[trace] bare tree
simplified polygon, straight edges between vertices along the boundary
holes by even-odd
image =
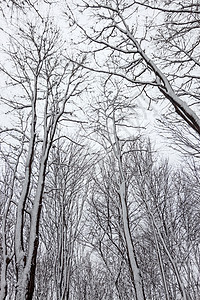
[[[125,168],[124,170],[123,153],[126,146],[126,138],[131,138],[129,137],[122,138],[123,134],[123,126],[128,126],[128,118],[131,118],[131,109],[133,114],[134,105],[130,103],[129,97],[123,94],[122,90],[120,90],[119,83],[115,82],[108,78],[104,86],[104,90],[99,100],[97,100],[96,106],[92,103],[92,113],[91,113],[94,126],[94,131],[98,134],[97,139],[103,147],[105,156],[108,156],[109,168],[115,169],[114,174],[111,170],[109,175],[103,176],[100,187],[106,194],[106,202],[111,201],[105,205],[104,211],[105,215],[103,217],[103,210],[100,203],[96,208],[96,204],[94,200],[93,206],[96,210],[96,214],[99,214],[99,223],[104,218],[103,224],[101,226],[108,238],[112,239],[112,234],[115,235],[114,230],[123,239],[125,254],[132,284],[134,288],[136,299],[145,299],[142,278],[137,260],[137,256],[130,228],[129,208],[128,207],[128,183]],[[110,204],[118,212],[118,213],[113,214]],[[110,220],[111,214],[113,218],[119,217],[120,218],[114,221]],[[117,229],[111,230],[112,225],[119,227]],[[106,166],[104,164],[99,166],[100,170]],[[109,180],[109,176],[113,177],[113,180]],[[95,177],[94,179],[95,183],[97,180]],[[108,183],[104,183],[107,179]],[[107,188],[109,184],[111,187]],[[106,228],[106,223],[108,227]]]
[[[148,146],[148,151],[131,151],[127,163],[127,168],[133,169],[133,177],[131,183],[132,187],[131,192],[138,201],[142,201],[145,212],[145,223],[142,227],[143,232],[141,239],[144,244],[140,248],[142,252],[141,257],[142,262],[146,256],[148,262],[143,265],[142,269],[147,270],[143,273],[145,278],[144,280],[145,284],[149,284],[149,279],[153,282],[149,285],[156,288],[149,296],[156,299],[156,295],[159,291],[159,297],[163,297],[166,299],[176,298],[180,297],[184,299],[195,299],[198,288],[196,290],[196,282],[197,268],[198,263],[194,263],[195,258],[195,254],[197,250],[194,244],[187,248],[187,240],[191,238],[189,232],[184,230],[185,225],[183,225],[187,218],[184,214],[188,208],[193,210],[188,213],[192,216],[193,222],[190,218],[191,225],[194,230],[195,240],[199,240],[195,232],[198,227],[194,215],[198,210],[196,206],[196,194],[193,184],[187,187],[185,174],[179,171],[173,173],[167,164],[158,164],[155,160],[152,149]],[[155,284],[157,275],[162,277],[162,289],[159,281],[158,288]],[[186,257],[190,258],[193,262],[187,270],[188,266],[186,262]],[[152,257],[146,248],[151,247]],[[195,175],[190,172],[190,180]],[[145,148],[138,145],[137,150]],[[188,274],[193,274],[189,279]],[[192,292],[191,286],[195,287]],[[148,260],[151,256],[151,261]],[[150,262],[153,261],[153,266]]]
[[[28,22],[25,26],[20,28],[16,36],[11,37],[11,47],[8,52],[13,70],[7,69],[1,66],[1,70],[8,78],[9,84],[13,87],[18,88],[18,95],[14,95],[14,101],[6,96],[2,97],[3,102],[9,106],[12,111],[23,111],[27,119],[26,132],[26,159],[24,171],[24,180],[21,189],[21,195],[17,202],[17,210],[15,230],[14,247],[17,274],[16,299],[32,299],[34,290],[34,285],[37,253],[39,241],[39,223],[42,205],[47,164],[51,147],[54,141],[56,131],[59,121],[66,119],[66,104],[72,96],[77,96],[80,92],[80,85],[83,81],[83,74],[78,66],[66,60],[62,54],[62,42],[59,36],[59,31],[55,28],[50,20],[44,20],[37,19],[37,25],[33,22]],[[25,235],[25,222],[27,225],[26,238]],[[37,26],[40,21],[41,26]],[[33,159],[37,158],[38,162]]]
[[[7,295],[14,297],[14,286],[13,275],[15,274],[15,270],[13,262],[14,254],[14,240],[13,238],[14,234],[17,199],[19,197],[22,183],[22,178],[20,169],[20,165],[24,158],[24,141],[25,135],[21,134],[20,130],[5,130],[1,129],[1,147],[0,151],[1,163],[1,200],[0,204],[1,210],[1,230],[2,234],[1,247],[2,252],[1,255],[1,284],[0,295],[1,299],[5,299]],[[11,141],[14,143],[8,144],[6,143]],[[22,118],[18,117],[22,122]]]
[[[114,272],[109,263],[110,257],[121,256],[121,261],[125,260],[130,269],[130,260],[126,261],[126,251],[128,252],[126,241],[130,238],[134,243],[134,249],[142,277],[145,294],[147,298],[156,299],[170,299],[174,298],[195,299],[198,290],[196,277],[198,266],[195,258],[198,251],[195,245],[188,249],[185,242],[189,237],[189,232],[184,232],[182,223],[186,220],[180,207],[185,210],[180,190],[184,198],[188,199],[187,206],[192,207],[195,201],[194,185],[189,188],[185,184],[185,175],[179,173],[175,174],[171,171],[167,164],[160,164],[157,160],[151,147],[150,143],[135,142],[133,136],[129,137],[123,129],[125,125],[132,127],[126,123],[133,116],[128,117],[129,101],[121,96],[116,85],[114,93],[108,83],[111,79],[107,79],[105,87],[104,99],[102,94],[96,105],[92,104],[92,121],[97,134],[96,140],[104,148],[102,159],[97,168],[97,173],[94,177],[94,189],[92,193],[90,213],[93,217],[94,226],[91,230],[92,240],[91,244],[102,259],[107,268],[115,279],[117,267]],[[125,178],[127,210],[126,216],[122,210],[121,194],[119,192],[120,181],[119,174],[120,170]],[[125,235],[124,230],[125,226],[123,218],[127,220],[130,235]],[[185,262],[186,256],[193,261],[192,266]],[[116,155],[116,144],[120,152],[120,157]],[[195,233],[198,227],[195,220],[194,231]],[[120,159],[120,168],[119,167],[117,158]],[[199,237],[195,236],[196,242]],[[197,210],[195,208],[192,214]],[[188,196],[188,192],[192,199]]]
[[[186,48],[187,43],[184,39],[184,28],[186,28],[186,21],[182,22],[181,18],[186,16],[192,31],[198,21],[199,12],[198,10],[199,6],[198,1],[194,2],[190,6],[186,0],[183,4],[176,1],[171,3],[171,7],[163,7],[150,5],[148,1],[135,1],[131,4],[127,1],[106,1],[82,1],[77,3],[77,10],[84,14],[91,26],[87,28],[86,24],[81,24],[81,19],[77,17],[73,8],[69,7],[67,13],[69,17],[75,25],[79,27],[83,34],[88,39],[88,44],[93,62],[85,65],[85,67],[98,73],[102,73],[120,77],[126,79],[129,86],[136,86],[144,93],[150,101],[154,97],[150,90],[153,89],[157,95],[155,88],[171,103],[177,113],[190,127],[194,129],[198,136],[200,132],[200,120],[196,111],[190,105],[194,98],[197,101],[198,95],[190,91],[190,79],[195,84],[194,88],[198,87],[198,78],[195,74],[191,75],[194,69],[197,70],[199,62],[196,52],[199,43],[194,41],[187,49],[183,47],[179,44],[184,43]],[[140,16],[145,16],[147,8],[154,11],[161,11],[161,14],[168,13],[168,20],[171,13],[171,18],[166,30],[168,32],[166,37],[165,29],[159,31],[166,44],[165,48],[158,49],[160,55],[156,55],[162,57],[162,52],[166,48],[172,51],[176,50],[169,59],[170,69],[172,60],[176,68],[171,71],[162,70],[161,64],[156,62],[149,50],[149,46],[154,47],[154,43],[148,43],[152,36],[157,34],[155,29],[150,30],[151,24],[146,23],[143,17],[139,26]],[[171,74],[175,80],[178,67],[179,74],[176,82],[171,81]],[[186,80],[184,73],[187,69],[191,70]],[[160,19],[164,17],[159,15],[155,22],[158,26]],[[179,90],[174,86],[182,79]],[[174,14],[175,14],[179,20],[172,22]],[[176,27],[181,27],[181,23],[183,25],[181,33]],[[191,33],[189,29],[187,30],[188,39]],[[106,58],[100,59],[99,52]],[[176,28],[175,33],[171,38],[171,34]],[[159,1],[160,5],[166,1]],[[195,35],[198,36],[198,30]],[[191,101],[187,101],[189,97]],[[173,47],[169,44],[172,43]],[[182,37],[180,42],[180,36]]]
[[[88,186],[90,166],[93,157],[90,157],[90,164],[88,160],[89,158],[87,151],[80,144],[71,142],[65,143],[59,139],[52,151],[50,159],[44,197],[44,202],[43,215],[41,225],[41,262],[43,257],[50,262],[49,267],[50,271],[49,274],[48,283],[44,284],[46,280],[44,277],[43,286],[37,292],[41,295],[42,292],[45,298],[52,299],[52,293],[45,293],[45,284],[48,288],[50,282],[52,283],[54,296],[58,299],[70,299],[71,278],[73,271],[74,257],[78,248],[78,239],[84,228],[82,221],[82,216],[85,204],[88,194]],[[38,285],[40,285],[40,274],[43,273],[43,269],[38,268],[37,277],[38,275]]]

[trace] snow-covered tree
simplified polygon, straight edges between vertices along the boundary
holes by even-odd
[[[5,137],[10,131],[13,139],[21,138],[21,143],[23,143],[24,161],[20,162],[20,170],[23,178],[20,195],[16,202],[16,216],[15,233],[13,238],[16,272],[16,299],[32,299],[34,288],[35,274],[37,254],[39,242],[39,225],[43,199],[44,187],[46,172],[50,151],[55,138],[58,125],[60,122],[67,120],[67,104],[71,99],[79,94],[84,77],[80,67],[66,59],[63,53],[63,43],[58,30],[53,24],[50,18],[42,19],[38,17],[36,20],[28,21],[22,25],[18,26],[16,34],[10,37],[10,46],[6,53],[10,63],[9,66],[2,66],[1,70],[7,78],[6,82],[10,87],[10,92],[5,91],[2,100],[16,116],[20,111],[22,122],[19,127],[15,127],[3,128],[2,133]],[[5,138],[4,144],[12,142]]]

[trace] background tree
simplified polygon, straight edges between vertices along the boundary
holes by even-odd
[[[89,164],[87,150],[84,150],[82,145],[74,142],[65,142],[59,139],[56,144],[51,154],[49,165],[44,198],[43,214],[40,233],[42,242],[40,247],[41,265],[44,258],[47,262],[47,267],[48,277],[43,272],[43,268],[38,267],[37,271],[38,283],[38,289],[36,292],[41,296],[42,293],[44,298],[52,299],[54,296],[58,299],[70,299],[71,279],[73,273],[75,257],[79,247],[79,242],[80,236],[84,230],[84,225],[82,221],[82,216],[84,209],[84,205],[88,197],[89,175],[91,160]],[[41,277],[44,278],[40,287]],[[47,287],[48,291],[44,292]]]
[[[112,236],[119,235],[121,236],[116,239],[123,239],[123,245],[125,252],[126,261],[133,287],[135,290],[135,295],[136,299],[145,299],[145,294],[144,296],[142,279],[137,261],[137,255],[134,248],[134,244],[130,230],[128,200],[128,185],[126,173],[123,160],[123,152],[126,147],[126,137],[122,139],[119,134],[123,135],[123,125],[125,127],[131,114],[126,111],[133,109],[134,105],[130,104],[130,100],[128,96],[124,95],[118,84],[108,78],[104,86],[104,93],[98,101],[95,110],[95,105],[93,103],[92,116],[95,112],[98,117],[95,130],[99,136],[99,140],[104,149],[105,156],[108,156],[109,165],[108,170],[104,171],[105,163],[99,166],[102,173],[101,183],[99,185],[100,190],[107,195],[104,195],[105,199],[105,207],[104,209],[100,203],[98,204],[92,199],[94,209],[98,215],[97,218],[102,223],[102,218],[105,225],[102,224],[100,226],[107,238],[112,240]],[[114,214],[110,207],[110,204],[116,211]],[[94,181],[98,183],[98,176],[95,176]],[[95,194],[99,193],[98,192],[95,187]],[[110,166],[114,171],[114,173],[110,170]],[[108,186],[112,187],[110,192]],[[110,181],[109,177],[114,179]],[[113,225],[117,227],[113,229]],[[94,199],[96,198],[94,194]],[[117,233],[115,232],[117,228]]]

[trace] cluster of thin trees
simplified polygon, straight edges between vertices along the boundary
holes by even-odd
[[[199,114],[200,24],[200,2],[196,0],[172,1],[158,0],[146,1],[110,0],[38,1],[19,1],[7,0],[0,4],[0,11],[2,19],[2,34],[5,42],[1,50],[1,88],[0,99],[3,116],[0,125],[0,288],[0,299],[5,300],[55,299],[60,300],[123,300],[127,299],[150,300],[197,300],[200,294],[200,174],[199,151],[200,119]],[[141,119],[141,109],[145,116],[156,108],[160,114],[156,132],[161,134],[166,144],[170,142],[179,157],[178,163],[168,162],[156,148],[146,133],[149,124]]]

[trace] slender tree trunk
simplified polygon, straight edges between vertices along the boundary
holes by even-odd
[[[119,141],[116,130],[115,117],[114,112],[113,115],[113,125],[114,133],[115,145],[115,149],[113,146],[113,150],[118,163],[119,171],[120,182],[119,189],[119,193],[121,206],[121,210],[123,223],[123,230],[126,246],[129,264],[129,267],[133,284],[134,286],[136,296],[136,300],[145,300],[145,296],[144,291],[143,284],[139,268],[136,257],[135,251],[131,234],[130,229],[128,211],[127,205],[126,186],[123,170],[122,156]]]
[[[167,246],[165,240],[164,240],[159,228],[157,225],[153,215],[151,212],[149,206],[148,208],[148,204],[146,204],[151,218],[152,223],[154,227],[155,233],[155,235],[157,231],[161,244],[162,244],[166,254],[167,255],[172,266],[177,280],[182,297],[183,300],[190,300],[189,294],[188,296],[187,294],[183,283],[179,272],[178,269],[177,265],[169,251]]]
[[[1,277],[0,294],[0,299],[5,300],[7,295],[7,279],[6,281],[7,271],[8,265],[10,261],[10,259],[7,254],[6,237],[6,220],[8,213],[10,202],[10,200],[6,207],[3,215],[2,228],[2,240],[3,256],[3,260],[1,268]]]
[[[134,285],[137,300],[144,300],[145,298],[142,280],[139,268],[137,262],[136,256],[132,239],[130,231],[129,221],[128,214],[127,205],[126,201],[125,182],[120,183],[120,199],[122,208],[122,212],[123,228],[126,245],[128,257],[129,265],[132,277],[132,281]]]
[[[36,123],[36,111],[37,89],[37,79],[36,77],[34,88],[34,98],[32,104],[32,113],[31,134],[28,153],[26,162],[25,171],[25,177],[23,185],[22,190],[17,209],[17,214],[15,232],[15,254],[16,262],[17,278],[16,295],[17,299],[25,300],[26,288],[24,284],[28,279],[24,273],[27,258],[24,251],[23,239],[24,217],[24,209],[28,194],[30,185],[33,158],[35,145],[36,131],[35,133]]]
[[[0,298],[1,300],[5,300],[7,295],[7,286],[6,277],[8,264],[7,262],[7,258],[8,257],[4,256],[1,272],[1,283]]]
[[[163,263],[163,262],[160,249],[157,237],[155,230],[154,224],[153,226],[153,232],[156,245],[156,249],[158,257],[158,259],[160,267],[161,274],[164,288],[165,292],[165,296],[166,300],[170,300],[170,296],[168,290],[165,274]]]

